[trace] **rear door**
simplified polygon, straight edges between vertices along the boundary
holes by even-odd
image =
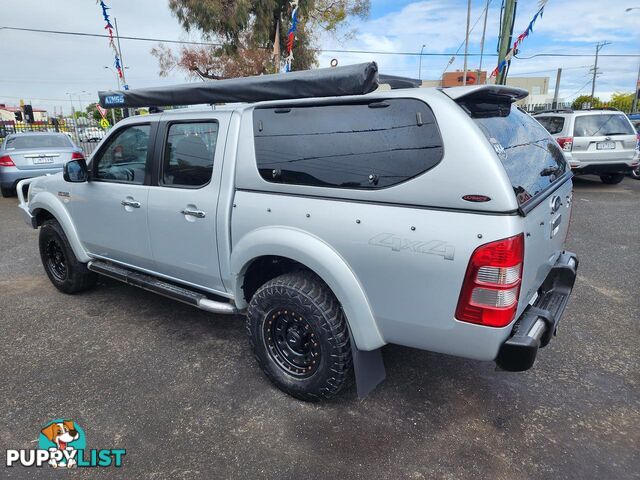
[[[158,138],[158,150],[149,197],[149,216],[148,221],[152,250],[157,272],[178,281],[218,292],[225,290],[220,277],[216,231],[216,216],[225,143],[230,117],[230,112],[216,112],[207,115],[206,119],[192,120],[175,120],[162,122]]]
[[[535,294],[563,249],[568,229],[572,195],[572,186],[570,169],[558,144],[540,124],[530,116],[513,106],[509,108],[505,106],[493,108],[486,104],[475,109],[470,105],[468,109],[475,121],[494,148],[510,180],[523,217],[523,232],[525,236],[525,255],[518,315]]]
[[[69,139],[65,134],[21,134],[9,138],[6,143],[5,148],[7,154],[9,154],[16,167],[20,170],[29,170],[62,168],[65,163],[71,160],[72,154],[80,151]]]
[[[603,111],[576,115],[574,122],[572,157],[582,162],[591,163],[611,163],[630,162],[636,154],[636,143],[637,137],[633,127],[625,114]]]

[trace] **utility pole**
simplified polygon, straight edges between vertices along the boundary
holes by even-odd
[[[482,66],[483,60],[484,48],[486,32],[488,12],[489,5],[491,0],[487,0],[486,6],[485,6],[483,31],[481,39],[481,47],[479,64],[478,71],[478,83],[480,82],[481,76]]]
[[[465,49],[464,56],[463,86],[467,84],[468,59],[468,55],[469,33],[470,27],[471,5],[471,0],[468,0],[467,16],[466,23]]]
[[[591,107],[594,108],[594,100],[596,80],[597,75],[598,71],[598,58],[600,49],[607,45],[612,43],[605,41],[603,42],[599,42],[596,46],[595,61],[593,69],[593,75],[591,95]]]
[[[498,50],[498,65],[500,65],[505,58],[510,49],[516,12],[517,0],[504,0],[504,4],[502,14],[502,22],[500,32]],[[496,81],[497,84],[505,84],[506,82],[508,65],[504,65],[506,66],[498,73]]]
[[[122,81],[124,90],[128,90],[128,85],[126,81],[125,74],[125,65],[123,59],[121,47],[120,42],[120,38],[118,29],[117,18],[114,17],[114,25],[116,33],[117,47],[119,55],[120,62],[122,74]],[[130,108],[122,109],[123,116],[128,117],[130,116],[130,110]]]
[[[638,109],[638,105],[640,88],[640,67],[639,65],[638,76],[636,81],[634,99],[632,106],[631,113],[635,113]]]
[[[557,107],[561,77],[562,73],[562,68],[558,68],[557,70],[557,74],[555,88],[553,101],[552,105],[552,109],[556,109]]]

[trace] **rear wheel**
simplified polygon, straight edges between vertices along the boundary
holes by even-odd
[[[624,179],[624,175],[622,174],[607,174],[603,175],[599,175],[601,180],[604,184],[616,184],[620,183]]]
[[[637,180],[640,179],[640,166],[632,170],[631,174],[632,178],[637,179]]]
[[[246,325],[253,353],[261,369],[276,386],[288,394],[305,401],[317,401],[331,398],[340,392],[351,378],[352,362],[350,341],[346,320],[338,301],[325,283],[311,272],[296,272],[282,275],[268,282],[258,289],[250,303]]]
[[[41,258],[44,268],[50,280],[57,289],[67,294],[71,294],[87,290],[95,285],[97,278],[97,274],[87,269],[86,265],[78,261],[73,252],[62,228],[56,220],[48,220],[41,226],[39,238],[39,246]]]
[[[11,188],[9,188],[1,187],[0,190],[1,195],[5,198],[12,197],[16,195],[16,193],[15,189]]]

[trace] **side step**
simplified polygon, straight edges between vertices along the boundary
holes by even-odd
[[[88,269],[100,274],[123,282],[164,296],[196,307],[207,311],[219,314],[235,314],[240,313],[232,301],[226,302],[213,300],[199,292],[175,285],[150,275],[127,269],[107,262],[96,260],[92,260],[87,265]]]

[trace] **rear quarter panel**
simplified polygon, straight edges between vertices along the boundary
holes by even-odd
[[[501,343],[509,334],[509,328],[497,329],[456,321],[454,314],[464,276],[471,253],[482,244],[522,232],[521,218],[514,215],[490,215],[339,200],[321,199],[261,192],[239,191],[235,195],[232,228],[233,245],[237,245],[245,236],[258,229],[276,225],[287,226],[328,244],[346,263],[362,286],[379,331],[386,343],[393,343],[481,360],[490,360],[494,358]]]

